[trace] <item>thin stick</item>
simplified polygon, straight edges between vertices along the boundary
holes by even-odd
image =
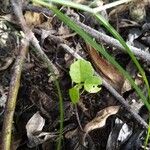
[[[7,101],[6,105],[6,109],[4,115],[3,127],[2,132],[2,150],[10,150],[11,142],[11,136],[13,120],[14,113],[16,105],[16,101],[18,93],[18,91],[20,84],[20,80],[21,76],[22,68],[24,61],[26,55],[28,50],[28,43],[25,39],[22,43],[22,45],[20,47],[20,54],[18,56],[14,65],[14,72],[13,72],[10,84],[9,92]]]
[[[123,46],[119,43],[119,41],[101,32],[99,32],[96,30],[80,22],[81,21],[74,20],[81,28],[92,36],[97,40],[100,42],[102,42],[108,44],[110,46],[114,47],[123,51],[126,52],[126,51]],[[145,61],[149,64],[150,64],[150,53],[144,51],[135,47],[131,46],[127,44],[131,50],[135,55],[136,56],[141,59]]]
[[[134,120],[138,120],[136,121],[145,128],[147,129],[148,128],[148,124],[143,120],[143,118],[136,113],[126,101],[113,87],[102,78],[103,86],[108,89],[109,92],[122,104],[125,109],[131,113],[131,115],[136,119]],[[60,45],[65,51],[69,53],[77,59],[83,59],[81,56],[71,49],[68,45],[64,44],[60,44]],[[96,71],[95,73],[99,76],[100,76]]]
[[[32,31],[29,29],[27,25],[23,15],[22,13],[21,4],[20,5],[21,1],[13,0],[11,0],[11,1],[13,8],[15,14],[18,19],[22,29],[24,31],[26,38],[36,49],[36,51],[35,52],[38,57],[43,58],[44,58],[44,61],[45,59],[47,64],[48,62],[48,64],[54,72],[55,75],[58,75],[59,73],[59,72],[55,65],[51,62],[47,56],[41,48],[39,44],[39,42]]]
[[[119,5],[132,1],[133,0],[118,0],[120,1],[116,1],[105,5],[94,8],[93,11],[95,13],[97,13],[103,10],[105,10]]]
[[[59,136],[57,147],[58,150],[61,149],[62,138],[63,130],[64,115],[63,106],[63,99],[59,84],[59,83],[56,78],[58,74],[59,76],[59,72],[55,65],[51,62],[47,56],[43,51],[41,48],[37,39],[34,35],[33,33],[28,27],[26,23],[22,12],[21,5],[21,1],[15,0],[11,0],[11,1],[15,15],[16,15],[21,25],[22,29],[24,32],[28,41],[31,42],[31,43],[35,48],[36,55],[40,57],[46,65],[47,66],[49,71],[54,79],[54,83],[57,89],[59,102],[60,119],[60,123]]]
[[[75,22],[85,31],[95,38],[97,41],[105,43],[110,46],[117,48],[118,50],[122,50],[123,52],[127,52],[126,51],[123,46],[119,43],[119,41],[114,38],[107,35],[94,29],[89,26],[88,26],[83,23],[81,23],[81,22],[74,19]],[[146,52],[140,49],[133,46],[131,46],[127,44],[131,50],[135,55],[137,57],[143,60],[149,64],[150,64],[150,53],[148,52]],[[27,9],[29,7],[31,11],[34,11],[39,13],[43,13],[48,16],[51,16],[52,14],[52,13],[49,9],[43,8],[37,9],[39,8],[35,9],[36,8],[32,9],[33,8],[29,6],[24,7]]]

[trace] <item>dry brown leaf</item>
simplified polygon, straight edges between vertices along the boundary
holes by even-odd
[[[32,148],[40,144],[41,144],[50,139],[53,139],[57,137],[57,133],[51,132],[43,132],[42,130],[45,124],[45,119],[41,116],[39,112],[36,112],[30,119],[27,124],[26,127],[28,139],[28,147]]]
[[[121,92],[122,94],[126,92],[131,90],[132,88],[131,84],[129,83],[131,82],[126,79],[123,85]],[[134,80],[135,80],[135,84],[139,86],[143,84],[142,78],[137,76],[136,76]]]
[[[87,51],[91,58],[95,67],[96,67],[97,72],[100,73],[101,76],[108,82],[119,92],[121,92],[122,87],[124,82],[124,78],[122,74],[111,64],[105,59],[100,56],[97,51],[93,48],[91,46],[87,45]]]
[[[91,121],[85,125],[84,130],[87,134],[88,133],[93,130],[98,128],[102,128],[105,124],[108,117],[117,113],[120,107],[118,106],[110,106],[98,112],[96,117]]]
[[[29,136],[37,132],[43,131],[42,130],[45,124],[45,119],[41,116],[39,112],[36,112],[30,119],[26,125],[27,135]]]
[[[122,94],[126,92],[131,90],[132,88],[132,87],[129,81],[126,79],[123,85],[121,92]]]
[[[37,26],[43,23],[44,19],[44,16],[42,14],[28,11],[26,11],[26,13],[24,15],[26,22],[29,27],[32,27]]]
[[[39,134],[42,130],[45,124],[45,119],[41,116],[39,112],[36,112],[30,119],[27,123],[26,126],[27,135],[29,140],[30,145],[33,145],[34,146],[35,142],[38,146],[39,143],[39,139],[38,141],[36,135],[33,135],[39,132]]]

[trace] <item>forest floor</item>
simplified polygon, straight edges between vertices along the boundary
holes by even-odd
[[[69,150],[87,150],[137,150],[144,149],[145,142],[148,135],[147,132],[149,121],[149,111],[130,83],[122,73],[101,54],[78,34],[61,21],[53,11],[30,1],[5,0],[7,1],[1,1],[0,8],[0,150],[52,150],[56,149]],[[115,29],[127,43],[144,71],[148,81],[150,84],[150,4],[149,0],[134,0],[127,3],[123,3],[120,5],[116,3],[114,7],[110,7],[99,12]],[[93,41],[103,45],[107,51],[130,75],[146,97],[148,96],[148,91],[140,73],[131,58],[120,44],[102,24],[98,23],[94,16],[88,12],[74,8],[63,6],[54,2],[54,5],[77,24],[92,37]],[[91,63],[94,69],[100,76],[102,80],[101,91],[90,93],[82,89],[77,103],[74,105],[70,98],[69,91],[74,84],[70,76],[70,67],[78,58],[83,58]],[[94,7],[103,7],[118,1],[106,0],[98,0],[94,2],[83,0],[74,0],[73,3]],[[146,143],[145,149],[150,149],[148,142]]]

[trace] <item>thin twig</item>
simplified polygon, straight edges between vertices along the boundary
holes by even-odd
[[[18,19],[22,29],[23,30],[28,41],[32,43],[31,44],[36,48],[35,54],[36,52],[36,55],[40,58],[44,58],[44,61],[45,59],[47,64],[48,62],[48,64],[54,72],[55,75],[58,75],[59,73],[59,72],[55,65],[51,62],[47,56],[41,48],[39,44],[39,42],[32,31],[28,27],[24,18],[21,7],[21,1],[13,0],[11,0],[11,1],[13,8],[15,14]]]
[[[109,92],[123,105],[126,109],[127,110],[128,110],[137,121],[138,122],[146,128],[148,128],[148,124],[134,111],[122,96],[110,85],[107,81],[103,79],[103,86],[108,89]],[[64,48],[63,49],[70,53],[72,55],[77,59],[83,59],[80,55],[71,49],[68,45],[64,44],[60,41],[59,43],[61,43],[60,46]],[[52,41],[54,37],[55,41],[59,41],[59,37],[49,34],[48,38],[49,37]],[[96,73],[98,76],[100,75],[96,72]]]
[[[2,150],[10,150],[11,140],[11,136],[13,120],[14,110],[15,112],[16,101],[18,93],[18,91],[20,84],[20,80],[21,76],[22,68],[26,54],[27,54],[28,47],[28,43],[25,39],[22,43],[22,45],[20,47],[20,54],[18,56],[14,65],[14,72],[13,72],[10,84],[9,92],[6,106],[4,116],[3,126],[2,133]]]
[[[105,43],[110,46],[117,48],[118,50],[122,50],[122,51],[126,52],[125,48],[119,43],[119,41],[114,38],[107,35],[92,28],[88,26],[83,23],[81,23],[81,22],[74,19],[74,20],[82,29],[88,33],[98,41],[104,43]],[[140,49],[133,46],[131,46],[127,44],[136,57],[137,57],[143,60],[149,64],[150,64],[150,53],[148,52],[146,52]],[[50,16],[52,15],[52,13],[49,9],[43,8],[42,7],[39,9],[37,8],[36,10],[35,8],[33,9],[29,6],[27,6],[24,8],[28,9],[26,8],[30,7],[30,10],[33,11],[40,13],[44,13],[45,15]]]
[[[119,42],[119,41],[101,32],[99,32],[96,30],[80,22],[81,21],[74,20],[81,28],[92,36],[97,40],[100,42],[102,42],[108,44],[110,46],[114,47],[123,51],[126,52],[126,51]],[[136,56],[150,64],[150,53],[144,51],[135,47],[131,46],[127,44],[131,50],[135,55]]]
[[[60,123],[59,136],[57,147],[58,150],[61,149],[62,138],[63,128],[64,117],[63,104],[63,99],[59,84],[58,80],[57,79],[58,74],[59,76],[59,72],[55,65],[51,62],[47,56],[43,51],[40,46],[38,41],[34,34],[27,25],[24,18],[21,7],[22,6],[21,1],[15,0],[11,0],[11,1],[15,15],[16,15],[25,34],[28,41],[34,46],[36,50],[35,51],[36,55],[40,57],[46,65],[54,80],[54,83],[57,89],[59,102],[60,119]]]
[[[23,8],[22,9],[27,11],[31,11],[34,12],[32,11],[39,13],[41,13],[41,7],[37,6],[34,6],[30,4],[28,5],[23,5]],[[42,13],[47,15],[47,10],[49,9],[45,8],[42,8]],[[53,14],[52,10],[51,12],[50,10],[48,13],[48,16],[52,16]]]
[[[147,129],[148,128],[148,124],[142,119],[144,118],[140,118],[142,117],[136,113],[126,101],[112,86],[103,79],[102,78],[103,85],[106,89],[107,88],[110,93],[122,104],[125,109],[131,113],[131,115],[136,119],[134,120],[138,120],[136,121],[145,128]],[[71,49],[68,45],[64,44],[60,44],[61,47],[77,59],[83,59],[81,56]],[[95,73],[99,76],[99,75],[96,71]]]
[[[78,124],[81,130],[83,131],[83,127],[82,127],[79,115],[77,105],[75,105],[75,112]]]
[[[113,2],[105,5],[94,8],[93,11],[95,13],[97,13],[103,10],[105,10],[119,5],[132,1],[133,0],[120,0]]]

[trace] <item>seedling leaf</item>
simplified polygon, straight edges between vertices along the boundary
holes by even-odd
[[[70,69],[70,73],[69,71],[72,80],[73,82],[78,83],[85,82],[86,79],[91,77],[92,75],[93,77],[94,71],[94,70],[90,62],[87,62],[89,61],[78,59],[80,60],[78,60],[72,64],[71,63]]]
[[[102,89],[99,87],[98,86],[102,84],[102,79],[101,81],[100,77],[96,76],[92,76],[92,77],[87,79],[84,84],[84,88],[87,92],[92,93],[96,93]]]
[[[73,104],[74,104],[78,103],[79,99],[79,88],[75,87],[74,87],[70,89],[69,90],[69,95]]]

